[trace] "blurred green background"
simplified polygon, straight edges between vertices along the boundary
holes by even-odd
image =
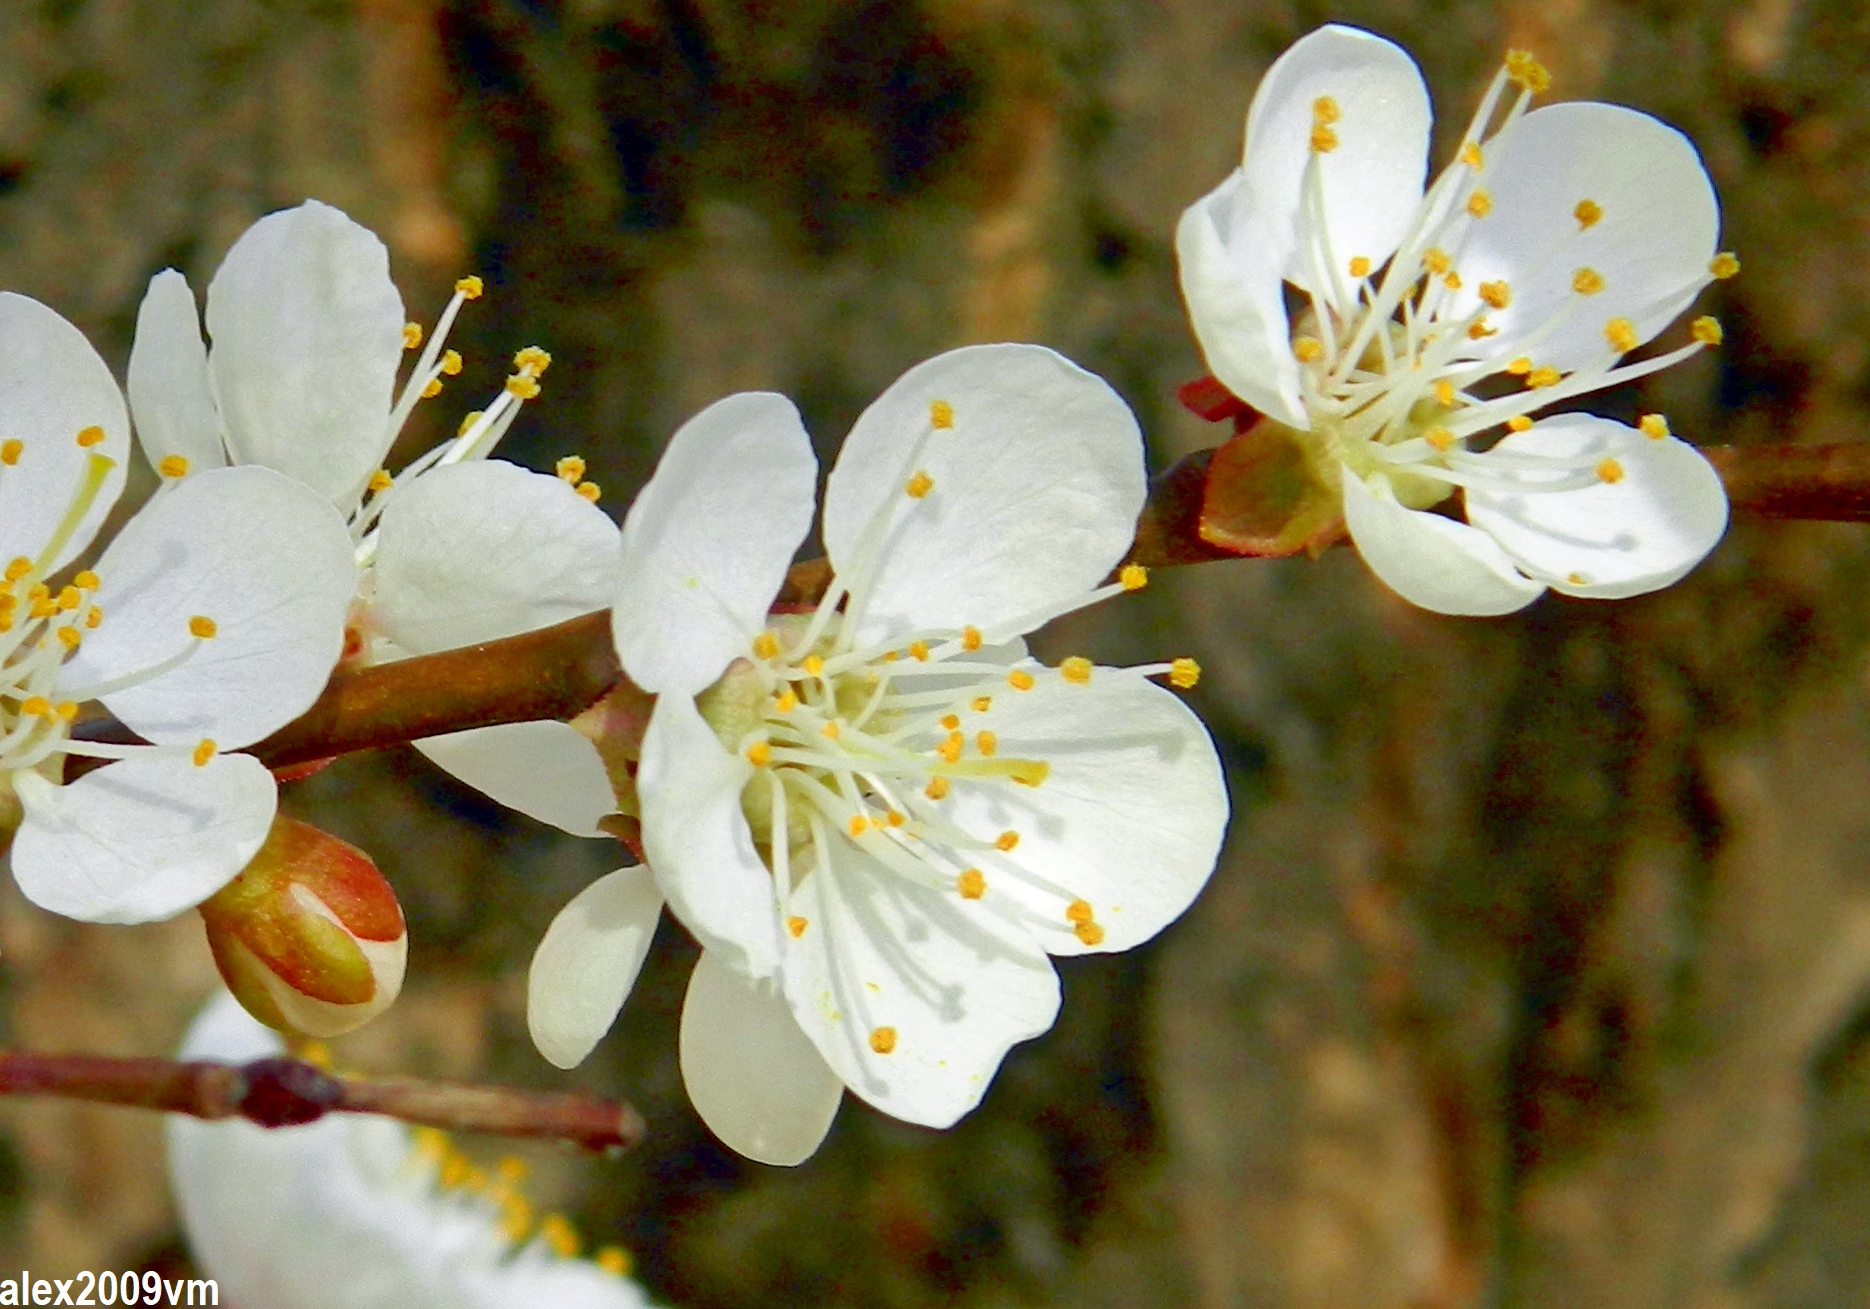
[[[1870,1306],[1870,556],[1862,527],[1741,524],[1684,585],[1614,606],[1548,598],[1513,619],[1459,622],[1412,611],[1379,589],[1353,555],[1180,569],[1039,643],[1112,661],[1196,654],[1209,674],[1194,695],[1227,760],[1236,811],[1226,858],[1192,913],[1143,951],[1063,963],[1067,1005],[1055,1032],[1012,1053],[981,1109],[948,1134],[902,1126],[849,1100],[819,1157],[791,1172],[742,1163],[713,1144],[682,1097],[673,1028],[694,945],[668,925],[615,1035],[569,1079],[533,1054],[523,1027],[525,963],[554,910],[617,855],[504,814],[403,751],[349,759],[288,791],[288,806],[374,851],[411,918],[411,980],[396,1011],[337,1048],[347,1066],[597,1089],[633,1099],[652,1125],[647,1146],[615,1163],[535,1150],[538,1198],[567,1208],[594,1243],[624,1243],[658,1299],[689,1306],[1797,1307]],[[172,264],[203,288],[227,245],[259,214],[315,195],[382,233],[414,319],[430,320],[461,272],[489,281],[455,336],[469,367],[413,425],[403,457],[422,449],[495,389],[512,350],[536,342],[557,360],[503,453],[537,467],[580,452],[618,514],[681,419],[727,391],[764,386],[795,396],[827,456],[864,403],[910,363],[969,340],[1039,340],[1107,376],[1138,411],[1157,467],[1221,437],[1172,400],[1200,368],[1178,305],[1170,241],[1176,215],[1231,167],[1256,79],[1287,42],[1329,19],[1364,24],[1404,43],[1422,63],[1450,139],[1507,47],[1531,47],[1555,72],[1554,96],[1631,103],[1682,127],[1707,159],[1744,272],[1702,302],[1728,323],[1728,345],[1598,406],[1621,417],[1659,408],[1697,442],[1858,439],[1870,404],[1870,15],[1857,0],[1286,1],[1149,0],[17,0],[0,7],[0,283],[58,307],[121,367],[145,279]],[[184,1261],[163,1179],[157,1121],[131,1112],[17,1102],[0,1107],[0,1273]],[[0,1036],[23,1048],[155,1055],[171,1048],[213,976],[195,917],[137,930],[72,924],[27,907],[8,882],[0,902]]]

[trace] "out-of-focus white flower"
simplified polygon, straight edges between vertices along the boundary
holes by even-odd
[[[1042,347],[1000,344],[951,351],[909,371],[859,418],[828,481],[822,536],[835,576],[814,613],[768,613],[811,522],[817,466],[796,410],[777,394],[738,394],[709,407],[678,432],[625,520],[623,584],[612,616],[619,657],[635,683],[658,694],[637,778],[649,867],[599,881],[560,915],[533,964],[530,1020],[542,1050],[558,1063],[576,1062],[608,1027],[634,975],[663,897],[705,946],[684,1003],[680,1059],[692,1101],[713,1130],[737,1151],[771,1163],[797,1163],[818,1147],[846,1087],[887,1113],[945,1127],[977,1103],[1009,1046],[1051,1027],[1060,998],[1050,954],[1128,949],[1183,911],[1212,871],[1228,808],[1218,762],[1204,727],[1153,675],[1192,685],[1191,660],[1122,670],[1075,657],[1052,669],[1027,658],[1021,637],[1056,617],[1144,583],[1140,567],[1101,585],[1129,547],[1145,490],[1141,438],[1126,406],[1103,382]]]
[[[277,794],[271,774],[251,756],[221,753],[256,742],[304,711],[320,692],[339,653],[356,570],[344,525],[326,501],[290,479],[264,468],[224,469],[160,491],[113,539],[95,564],[54,589],[51,581],[90,545],[122,488],[130,435],[122,395],[107,368],[81,334],[50,309],[25,297],[0,293],[0,641],[0,806],[18,826],[10,852],[14,874],[27,898],[52,911],[94,922],[138,922],[169,917],[203,900],[234,876],[261,845],[273,820]],[[95,700],[152,745],[121,745],[72,739],[74,724]],[[61,786],[72,755],[116,761]]]
[[[451,1149],[443,1134],[375,1116],[334,1113],[304,1126],[267,1129],[239,1120],[211,1122],[175,1115],[168,1122],[170,1174],[188,1241],[204,1273],[217,1280],[224,1302],[255,1309],[644,1309],[650,1303],[641,1288],[621,1274],[628,1261],[619,1250],[604,1251],[595,1262],[572,1257],[576,1237],[559,1217],[536,1224],[510,1168],[489,1177]],[[280,1040],[223,992],[197,1018],[180,1053],[183,1058],[243,1062],[281,1054]]]
[[[309,201],[259,219],[232,246],[207,290],[205,346],[193,292],[181,272],[166,270],[153,278],[140,310],[128,386],[140,444],[153,466],[170,479],[231,462],[275,468],[322,492],[349,520],[364,574],[352,623],[352,657],[372,661],[428,653],[529,631],[606,607],[615,589],[617,530],[594,504],[598,491],[576,458],[561,460],[557,477],[484,461],[539,386],[551,356],[532,346],[519,352],[501,393],[449,439],[392,476],[382,466],[413,408],[461,370],[461,358],[443,344],[463,304],[483,292],[479,277],[463,277],[431,333],[405,320],[402,300],[389,276],[387,250],[374,234],[331,206]],[[531,722],[478,729],[415,743],[433,761],[503,803],[580,835],[598,835],[596,821],[617,807],[593,744],[563,722]],[[399,389],[396,379],[406,350],[421,348]]]
[[[1716,254],[1718,208],[1705,170],[1687,138],[1650,116],[1618,106],[1580,101],[1527,110],[1549,77],[1528,54],[1513,52],[1485,95],[1448,168],[1424,191],[1430,113],[1426,88],[1412,59],[1389,41],[1334,25],[1301,39],[1270,68],[1252,101],[1242,167],[1184,214],[1176,236],[1182,286],[1208,368],[1237,396],[1296,433],[1320,481],[1341,489],[1344,524],[1376,574],[1411,602],[1449,614],[1498,614],[1521,608],[1549,587],[1575,596],[1624,597],[1677,581],[1718,542],[1728,518],[1725,493],[1711,466],[1653,415],[1638,428],[1580,413],[1530,421],[1535,410],[1657,371],[1721,339],[1714,319],[1697,319],[1690,345],[1632,363],[1623,357],[1658,335],[1710,281],[1738,271],[1732,255]],[[1467,522],[1425,512],[1461,489]],[[1302,312],[1288,318],[1286,286],[1296,287]]]

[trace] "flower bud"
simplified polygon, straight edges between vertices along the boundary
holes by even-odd
[[[339,1035],[362,1025],[387,1008],[401,990],[408,942],[402,912],[393,892],[368,855],[344,841],[282,814],[277,817],[265,842],[248,867],[200,907],[214,959],[227,986],[252,1016],[281,1032],[321,1038]]]

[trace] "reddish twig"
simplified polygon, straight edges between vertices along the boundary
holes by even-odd
[[[1769,518],[1870,523],[1870,442],[1827,445],[1787,445],[1704,448],[1702,452],[1721,474],[1734,511]]]
[[[638,1145],[645,1133],[644,1121],[632,1106],[579,1093],[539,1093],[510,1088],[396,1078],[377,1079],[337,1077],[299,1060],[272,1057],[240,1065],[213,1062],[0,1052],[0,1095],[49,1096],[186,1114],[205,1119],[241,1118],[267,1128],[311,1123],[329,1112],[375,1113],[448,1130],[565,1141],[595,1152],[616,1152]]]

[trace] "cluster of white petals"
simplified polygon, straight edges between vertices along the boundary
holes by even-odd
[[[626,518],[613,632],[624,670],[657,698],[636,776],[648,865],[599,880],[561,913],[534,959],[529,1019],[540,1049],[557,1064],[576,1064],[608,1028],[634,979],[664,901],[705,946],[684,1002],[679,1056],[692,1103],[724,1142],[756,1160],[795,1164],[817,1149],[845,1088],[900,1119],[945,1127],[976,1105],[1009,1046],[1050,1028],[1060,1000],[1050,955],[1127,949],[1152,936],[1185,908],[1212,872],[1228,807],[1210,738],[1179,697],[1148,678],[1193,684],[1192,660],[1123,670],[1076,658],[1050,668],[1027,657],[1022,637],[1055,617],[1144,583],[1140,567],[1104,584],[1129,547],[1145,492],[1141,437],[1125,404],[1101,381],[1040,346],[1002,345],[957,349],[910,370],[858,419],[827,482],[822,534],[833,572],[828,593],[811,612],[771,612],[794,555],[811,528],[817,465],[796,409],[780,395],[749,392],[720,401],[682,427]]]
[[[131,434],[122,394],[105,364],[79,332],[50,309],[20,295],[0,294],[0,726],[0,798],[19,821],[9,854],[14,875],[26,897],[48,910],[96,922],[137,922],[170,917],[213,894],[245,865],[266,838],[277,805],[274,778],[255,758],[226,753],[266,737],[312,704],[338,657],[357,570],[343,522],[325,499],[265,468],[225,469],[164,488],[125,525],[89,569],[68,571],[90,547],[122,489]],[[84,740],[84,720],[108,710],[147,744]],[[63,785],[69,758],[112,760]]]
[[[532,1222],[530,1206],[507,1179],[483,1177],[437,1138],[391,1119],[365,1115],[333,1114],[303,1126],[267,1129],[239,1120],[212,1122],[174,1115],[168,1122],[170,1178],[190,1246],[204,1273],[216,1280],[224,1303],[266,1309],[644,1309],[651,1303],[641,1288],[618,1272],[570,1255],[561,1224]],[[280,1055],[280,1040],[222,992],[193,1023],[180,1057],[240,1062]]]
[[[1445,613],[1481,615],[1515,611],[1549,588],[1577,596],[1622,597],[1661,588],[1681,577],[1715,545],[1726,527],[1726,496],[1712,467],[1653,414],[1639,428],[1582,413],[1529,420],[1537,409],[1646,375],[1721,339],[1714,319],[1697,320],[1690,345],[1631,363],[1624,357],[1659,334],[1710,281],[1738,270],[1732,256],[1715,253],[1719,210],[1701,159],[1683,135],[1651,117],[1620,106],[1583,102],[1528,109],[1547,76],[1531,57],[1515,53],[1492,83],[1447,169],[1424,190],[1430,123],[1428,94],[1416,65],[1399,47],[1362,31],[1330,25],[1297,42],[1270,68],[1251,105],[1242,167],[1184,214],[1176,237],[1182,284],[1199,342],[1213,375],[1267,418],[1299,433],[1321,478],[1342,488],[1343,518],[1359,551],[1378,576],[1411,602]],[[1460,489],[1466,522],[1427,511]],[[1288,286],[1302,311],[1288,315]]]
[[[593,502],[598,488],[582,479],[582,460],[566,459],[555,477],[487,458],[538,385],[550,357],[533,347],[519,352],[501,393],[449,439],[392,476],[382,466],[411,412],[463,366],[444,342],[463,304],[482,293],[480,278],[462,278],[431,333],[409,323],[381,239],[331,206],[309,201],[258,220],[232,246],[208,287],[205,319],[211,347],[186,278],[171,268],[152,279],[139,313],[127,386],[144,454],[165,478],[231,463],[272,468],[318,490],[346,517],[364,570],[351,620],[353,655],[371,662],[424,654],[529,631],[606,607],[615,588],[616,528]],[[597,835],[596,821],[616,808],[601,762],[591,743],[563,722],[527,722],[466,731],[417,743],[432,760],[503,803],[580,835]],[[398,385],[403,356],[419,346],[412,365]]]

